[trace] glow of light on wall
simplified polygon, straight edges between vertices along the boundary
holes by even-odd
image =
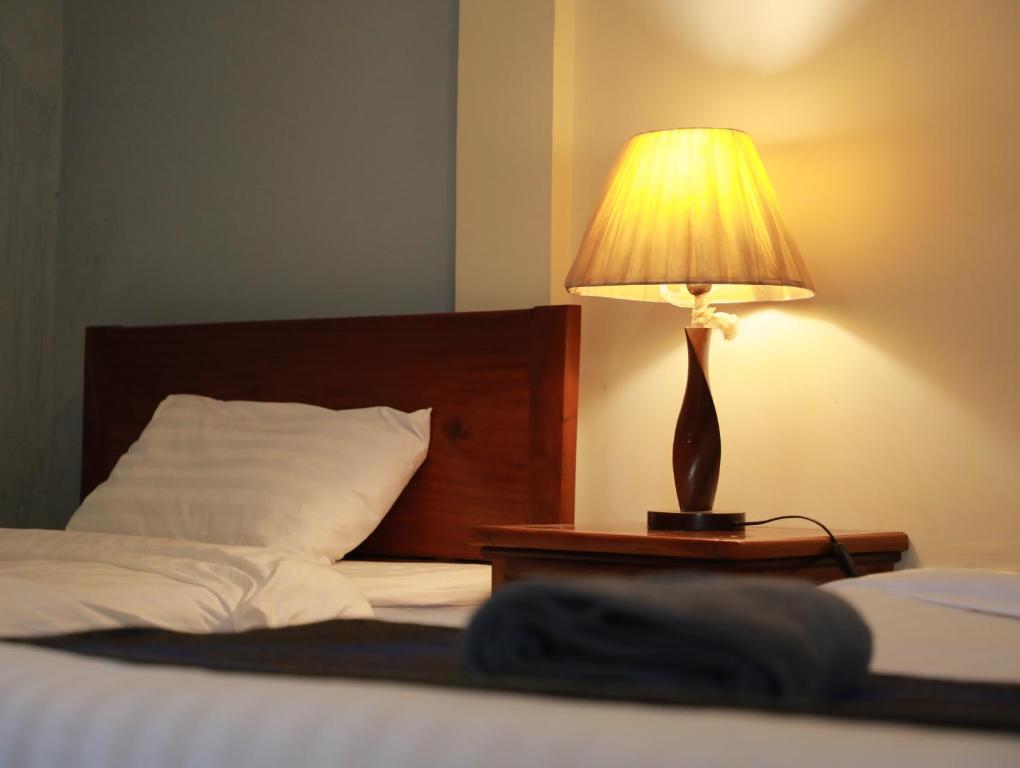
[[[713,61],[764,74],[777,74],[791,69],[817,52],[873,0],[653,0],[655,12],[665,25]]]

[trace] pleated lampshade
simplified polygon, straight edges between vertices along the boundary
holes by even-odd
[[[682,287],[690,285],[712,285],[706,299],[710,303],[727,303],[792,300],[814,295],[812,282],[798,251],[781,218],[775,193],[750,136],[739,130],[707,128],[684,128],[643,133],[632,137],[621,151],[565,283],[568,290],[574,294],[646,301],[665,301],[659,286],[664,285],[693,304],[693,297]]]

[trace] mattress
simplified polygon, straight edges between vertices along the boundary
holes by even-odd
[[[863,616],[873,632],[874,650],[871,666],[873,672],[962,680],[1020,683],[1020,575],[957,569],[913,569],[833,582],[823,587],[847,599]]]
[[[171,768],[303,766],[448,766],[591,768],[754,765],[758,768],[881,765],[934,768],[955,766],[1014,767],[1020,759],[1020,742],[1015,736],[782,715],[577,701],[521,695],[440,690],[422,686],[340,680],[314,681],[128,665],[25,647],[0,647],[0,765],[33,768],[45,766]]]
[[[372,606],[374,617],[381,620],[444,626],[465,626],[478,606],[489,597],[491,589],[491,568],[488,564],[351,560],[338,562],[331,568],[352,580]]]
[[[182,766],[361,766],[530,766],[534,768],[683,765],[692,768],[739,764],[788,767],[882,765],[935,768],[968,765],[1011,767],[1020,764],[1020,739],[1015,735],[785,715],[570,700],[504,693],[441,690],[423,686],[343,680],[308,680],[174,668],[142,667],[35,648],[0,645],[0,766]],[[1017,620],[962,594],[951,604],[930,599],[933,584],[908,583],[919,575],[909,573],[899,580],[870,577],[829,586],[858,606],[876,635],[875,667],[885,671],[961,678],[1012,679],[1015,673]],[[378,601],[409,601],[378,587],[392,579],[382,567],[358,565],[368,593]],[[979,631],[979,654],[960,653],[964,635]],[[1016,604],[1018,577],[1012,577],[1001,602]],[[427,569],[414,577],[427,592]],[[997,654],[978,664],[973,657],[991,651]],[[456,592],[449,583],[438,591]],[[974,594],[988,595],[976,584]]]

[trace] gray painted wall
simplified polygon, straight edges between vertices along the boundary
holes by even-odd
[[[49,503],[49,440],[52,410],[52,352],[55,248],[57,224],[57,194],[59,179],[62,0],[1,0],[0,5],[0,525],[41,526],[47,522]]]
[[[55,493],[50,523],[62,526],[77,504],[83,329],[89,324],[138,324],[442,311],[452,310],[457,17],[457,0],[92,0],[67,4],[62,201],[57,276],[56,344]]]

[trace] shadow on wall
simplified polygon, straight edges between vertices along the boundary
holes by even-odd
[[[713,345],[713,374],[725,436],[720,504],[773,511],[830,508],[844,527],[878,524],[908,527],[916,546],[962,563],[982,561],[991,543],[971,545],[956,515],[964,504],[987,526],[1004,520],[1020,498],[1020,481],[1010,469],[1020,458],[1020,400],[1015,395],[1020,355],[1010,335],[1020,316],[1013,294],[1020,275],[1020,217],[1016,217],[1020,155],[1012,148],[1020,122],[1015,73],[1019,68],[1020,3],[1004,0],[958,3],[951,0],[715,2],[648,0],[623,6],[608,0],[582,0],[578,7],[574,199],[575,243],[579,241],[613,157],[630,134],[655,128],[703,124],[745,128],[755,139],[819,294],[809,302],[738,308],[746,328],[735,343]],[[686,366],[679,335],[686,318],[667,309],[620,302],[585,301],[579,501],[610,517],[614,510],[670,502],[667,453]],[[626,473],[650,482],[614,490],[614,478]]]

